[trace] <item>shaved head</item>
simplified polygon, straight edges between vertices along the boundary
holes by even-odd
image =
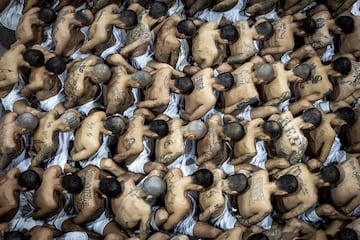
[[[205,123],[200,120],[195,120],[188,123],[187,127],[188,133],[193,134],[196,136],[196,139],[200,139],[206,135],[208,129],[207,128]]]

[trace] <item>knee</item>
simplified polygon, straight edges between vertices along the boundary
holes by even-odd
[[[169,215],[167,211],[163,208],[161,208],[157,210],[155,216],[155,221],[158,226],[161,225],[168,219]]]
[[[121,236],[117,234],[113,233],[110,233],[106,235],[104,239],[107,240],[122,240],[125,239]]]
[[[301,107],[301,109],[308,109],[313,107],[312,103],[308,100],[307,99],[303,99],[300,103]]]
[[[112,159],[108,158],[103,158],[101,161],[101,169],[108,170],[108,169],[112,169],[115,163],[114,163]]]
[[[324,204],[316,208],[316,211],[319,216],[331,216],[334,212],[335,211],[334,207],[329,204]]]

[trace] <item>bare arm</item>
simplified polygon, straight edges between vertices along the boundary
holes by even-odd
[[[242,218],[238,219],[239,223],[246,226],[250,226],[255,224],[259,222],[265,218],[269,213],[267,212],[263,213],[257,213],[248,218],[244,219]]]
[[[286,220],[296,217],[304,212],[308,209],[310,208],[310,206],[303,204],[305,203],[301,203],[299,204],[295,207],[289,211],[283,214],[282,218]]]
[[[182,152],[172,152],[174,153],[167,154],[158,158],[157,160],[156,158],[156,161],[162,163],[166,165],[168,165],[174,161],[180,156],[184,153]]]
[[[199,219],[201,221],[208,221],[210,217],[215,212],[220,208],[223,207],[218,204],[214,204],[216,205],[212,205],[205,209],[204,210],[201,214],[200,212]]]
[[[255,155],[256,157],[257,152],[253,152],[255,153],[247,153],[242,155],[242,156],[235,158],[232,159],[231,162],[234,166],[235,165],[239,164],[250,161]]]

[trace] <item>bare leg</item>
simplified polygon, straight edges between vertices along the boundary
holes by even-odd
[[[107,62],[113,65],[120,65],[124,67],[128,73],[135,73],[137,70],[127,62],[121,54],[111,54],[113,55],[109,55],[106,59]]]
[[[252,119],[259,118],[266,118],[274,114],[280,113],[277,107],[271,106],[262,106],[260,107],[259,107],[252,109],[250,115]]]
[[[206,222],[197,221],[195,225],[193,231],[193,236],[197,237],[198,238],[206,238],[213,239],[220,235],[223,231],[213,226]]]
[[[126,171],[118,166],[112,159],[108,158],[104,158],[100,161],[100,165],[101,169],[106,170],[112,173],[117,177],[119,177],[121,175],[126,173]]]
[[[123,240],[128,239],[128,236],[122,231],[117,223],[113,221],[111,221],[105,226],[103,234],[105,237],[106,235],[105,239],[110,240]]]

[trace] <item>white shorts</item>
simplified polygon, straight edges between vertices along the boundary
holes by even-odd
[[[152,209],[150,221],[149,226],[150,224],[150,230],[153,232],[159,232],[160,230],[158,226],[157,226],[155,221],[155,217],[157,210],[161,207],[159,206],[153,206]]]
[[[119,50],[126,45],[126,32],[124,29],[120,29],[114,26],[112,31],[113,35],[116,40],[115,44],[112,46],[103,51],[100,56],[102,59],[106,60],[106,58],[110,55],[119,53]]]
[[[44,36],[46,36],[45,42],[44,40],[41,44],[41,46],[49,51],[53,51],[55,47],[53,42],[52,35],[52,30],[53,24],[49,25],[51,26],[46,26],[44,29]]]
[[[53,240],[88,240],[88,236],[87,233],[83,232],[79,232],[77,231],[75,232],[69,232],[60,236],[60,237],[53,238]]]
[[[127,165],[126,164],[128,171],[130,171],[136,173],[138,173],[145,174],[144,167],[145,164],[150,161],[149,158],[152,152],[152,142],[150,138],[144,137],[143,140],[143,144],[144,148],[142,152],[139,155],[131,164]]]
[[[179,71],[183,71],[184,67],[191,65],[188,61],[187,58],[189,54],[190,49],[188,43],[186,39],[182,39],[178,38],[178,39],[180,43],[180,50],[177,62],[175,68]]]
[[[91,54],[85,53],[87,54],[84,54],[80,52],[80,48],[78,49],[73,53],[69,56],[69,59],[74,59],[72,60],[79,58],[83,59],[89,56]],[[84,36],[84,40],[83,45],[87,43],[88,41],[88,32],[89,26],[85,26],[80,29],[80,30],[83,34]]]
[[[104,158],[108,158],[110,154],[110,149],[108,148],[108,144],[109,136],[104,134],[103,133],[102,142],[102,143],[96,153],[95,153],[90,157],[86,160],[79,161],[80,166],[83,168],[84,168],[89,165],[93,165],[96,166],[101,169],[101,160]]]
[[[225,143],[228,149],[228,156],[226,160],[219,166],[227,175],[230,175],[235,173],[235,170],[234,165],[231,164],[232,154],[232,148],[230,144],[226,142]]]
[[[31,216],[34,210],[35,210],[33,202],[33,198],[34,190],[29,191],[21,192],[20,191],[19,202],[19,206],[18,210],[16,214],[10,222],[9,220],[9,227],[11,231],[28,231],[32,229],[33,227],[38,226],[42,226],[45,222],[42,220],[34,220]]]
[[[271,229],[273,220],[271,216],[269,215],[267,216],[262,220],[258,223],[256,225],[266,230],[267,230]]]
[[[192,204],[192,211],[187,217],[176,224],[174,228],[173,233],[177,233],[193,236],[193,229],[196,223],[195,217],[196,211],[196,202],[194,198],[189,194],[188,195],[191,200]]]
[[[112,218],[111,213],[107,208],[98,218],[92,221],[85,224],[85,228],[96,233],[103,235],[106,225],[113,220],[113,216]]]
[[[179,103],[181,99],[181,94],[176,94],[178,93],[171,92],[170,95],[170,100],[168,106],[164,112],[162,112],[173,119],[176,118],[180,118],[179,111]]]
[[[280,18],[275,8],[274,9],[267,13],[262,15],[258,15],[254,18],[257,20],[261,18],[264,18],[270,20],[278,20]]]
[[[55,227],[57,230],[62,231],[62,224],[67,220],[75,216],[76,216],[73,206],[73,194],[67,193],[63,195],[65,199],[65,203],[63,208],[62,208],[60,212],[55,215],[51,217],[46,220],[46,223]]]
[[[251,112],[252,108],[249,104],[242,112],[236,115],[237,118],[241,120],[245,120],[249,121],[253,120],[251,118]]]
[[[23,77],[20,73],[19,76],[19,81],[13,87],[13,88],[6,97],[1,98],[1,102],[5,110],[12,112],[13,112],[13,107],[14,103],[18,101],[23,99],[26,100],[26,98],[22,96],[21,91],[21,90],[25,84],[24,83]]]
[[[132,88],[132,92],[134,99],[134,104],[123,112],[123,116],[128,117],[126,118],[131,118],[133,115],[133,113],[136,108],[137,103],[140,101],[140,93],[139,89],[135,88]]]
[[[329,102],[327,101],[325,101],[321,99],[316,101],[313,104],[313,106],[320,109],[326,113],[328,113],[332,110],[330,110]]]
[[[167,15],[170,16],[174,14],[177,14],[181,16],[185,16],[184,5],[181,0],[176,0],[174,4],[168,9]]]
[[[284,101],[279,104],[278,107],[279,111],[284,112],[288,111],[288,108],[290,103],[290,99],[288,99]]]
[[[192,140],[186,139],[184,143],[185,145],[185,152],[173,162],[166,167],[169,169],[175,168],[179,168],[183,171],[183,176],[188,176],[195,172],[198,168],[199,167],[195,164],[196,156],[196,141]]]
[[[237,220],[231,213],[230,208],[230,202],[226,194],[224,195],[225,201],[225,205],[224,210],[221,215],[220,215],[216,218],[210,219],[210,223],[216,227],[224,230],[228,230],[233,229]]]
[[[327,46],[325,52],[322,54],[321,59],[322,62],[327,62],[331,61],[333,56],[334,56],[335,52],[335,48],[334,44],[333,37],[331,37],[331,43],[328,45]]]
[[[360,2],[359,0],[357,1],[352,5],[351,12],[354,16],[360,16]]]
[[[9,170],[18,166],[27,158],[27,151],[29,144],[29,140],[27,135],[22,135],[22,137],[24,144],[24,148],[23,150],[16,158],[12,159],[10,163],[5,167],[5,170]],[[23,163],[22,169],[23,169],[30,166],[24,166],[25,163]],[[29,162],[27,161],[26,163],[28,164]],[[25,170],[27,170],[26,168]]]
[[[328,166],[329,164],[336,163],[340,163],[346,160],[346,153],[345,151],[340,149],[342,145],[341,144],[340,139],[336,136],[333,143],[327,158],[323,164],[324,166]]]
[[[81,113],[83,115],[87,116],[91,110],[92,110],[95,108],[104,108],[104,106],[102,102],[101,103],[102,89],[102,85],[98,85],[100,86],[100,91],[99,91],[97,96],[95,96],[95,99],[80,106],[75,106],[74,109]]]
[[[71,141],[74,140],[74,133],[75,132],[72,131],[68,132],[59,132],[59,136],[58,137],[59,141],[58,148],[54,157],[47,162],[46,168],[56,165],[61,167],[63,172],[66,163],[70,163],[69,146]]]
[[[290,62],[291,58],[289,55],[293,52],[293,50],[289,50],[285,52],[281,57],[281,62],[285,65],[286,65]]]
[[[301,220],[307,223],[316,223],[321,221],[324,222],[324,221],[325,220],[318,216],[315,210],[317,206],[316,204],[297,217]]]
[[[355,209],[348,214],[346,215],[349,216],[354,216],[359,217],[360,215],[360,205],[358,205]]]
[[[39,104],[40,109],[47,112],[55,108],[57,104],[62,103],[66,101],[66,96],[63,90],[60,90],[57,94],[47,99],[40,101]]]
[[[266,169],[265,167],[265,163],[267,159],[267,152],[265,148],[265,144],[264,141],[260,140],[256,142],[256,149],[257,153],[256,156],[254,156],[250,162],[250,164],[251,164],[258,167],[262,169]]]
[[[214,115],[220,115],[223,120],[223,118],[224,114],[221,112],[220,112],[213,107],[213,108],[208,111],[201,119],[201,120],[205,121],[212,117]]]
[[[15,31],[19,22],[20,18],[22,15],[22,13],[24,5],[24,0],[11,0],[6,8],[1,12],[0,13],[0,24],[9,29]]]
[[[130,59],[132,66],[138,70],[141,70],[146,67],[147,63],[152,60],[153,60],[153,51],[151,46],[152,44],[151,42],[148,46],[146,53],[145,53],[142,55],[135,57],[130,58]]]

